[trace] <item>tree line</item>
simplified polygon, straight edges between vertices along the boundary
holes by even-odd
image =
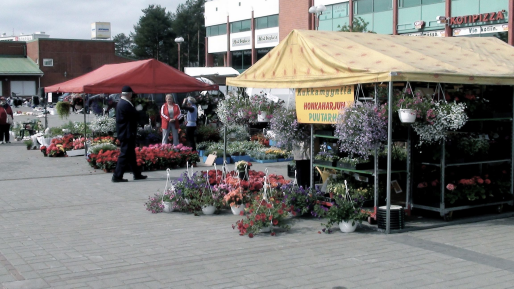
[[[206,31],[204,24],[204,6],[205,0],[188,0],[184,3],[179,5],[175,13],[172,13],[159,5],[150,5],[146,8],[142,10],[143,14],[136,25],[134,25],[134,31],[127,35],[123,33],[118,34],[113,37],[116,54],[125,57],[137,59],[143,59],[154,58],[171,66],[177,67],[178,59],[178,46],[174,40],[178,37],[183,37],[184,41],[181,45],[180,50],[182,67],[191,66],[204,66],[205,41]]]

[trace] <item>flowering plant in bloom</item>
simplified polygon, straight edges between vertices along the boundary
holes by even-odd
[[[83,137],[81,137],[81,138],[73,140],[73,149],[76,150],[80,149],[84,149],[84,145],[86,141],[87,140]]]
[[[116,132],[116,119],[112,118],[107,115],[103,116],[96,116],[94,120],[91,123],[89,127],[94,133],[104,135],[108,135],[113,133]]]
[[[265,113],[268,120],[272,118],[277,111],[284,106],[284,101],[280,100],[276,102],[267,97],[266,93],[261,92],[260,94],[256,94],[250,97],[250,102],[254,109],[258,115]],[[254,123],[257,119],[255,114],[255,117],[250,120]]]
[[[270,138],[276,142],[278,147],[279,146],[287,150],[292,150],[293,145],[305,141],[310,135],[310,130],[307,125],[298,123],[297,119],[296,110],[292,109],[280,108],[274,115],[274,116],[270,121],[270,130],[273,131],[273,136]]]
[[[484,179],[480,176],[475,176],[469,179],[460,179],[456,184],[452,183],[448,183],[446,186],[447,191],[445,194],[445,199],[448,200],[451,204],[455,203],[458,199],[466,199],[472,201],[479,199],[484,199],[489,196],[493,196],[492,193],[491,181],[487,174]]]
[[[60,145],[62,146],[64,150],[68,151],[73,149],[73,135],[69,134],[63,137],[59,138],[56,138],[52,139],[51,143],[56,145]]]
[[[383,113],[384,108],[372,103],[366,103],[358,104],[354,103],[342,109],[338,116],[337,122],[335,125],[335,134],[338,138],[340,151],[348,153],[352,157],[359,157],[366,159],[376,149],[380,149],[384,147],[384,143],[387,139],[387,115]]]
[[[261,230],[269,228],[271,236],[275,236],[274,228],[279,227],[285,230],[290,229],[292,220],[289,217],[289,213],[296,215],[294,207],[286,205],[282,200],[282,192],[275,189],[270,189],[265,194],[262,192],[255,196],[252,202],[246,205],[245,211],[247,211],[246,218],[237,221],[235,225],[231,227],[238,230],[241,236],[248,235],[251,239],[256,234],[260,233]],[[245,213],[241,212],[241,216]]]
[[[46,158],[47,156],[47,147],[46,146],[42,146],[41,145],[40,150],[44,155]]]
[[[93,139],[91,143],[92,146],[103,144],[115,144],[116,139],[114,137],[110,136],[101,136]]]
[[[467,122],[468,118],[465,112],[466,106],[464,103],[459,103],[453,102],[449,103],[441,102],[435,102],[433,108],[427,111],[424,121],[413,123],[412,126],[420,138],[420,144],[424,143],[428,143],[428,144],[446,139],[447,131],[454,131],[459,129]]]
[[[404,109],[414,109],[417,119],[422,119],[426,116],[428,117],[432,115],[431,107],[433,103],[432,99],[425,97],[422,91],[418,90],[412,92],[411,88],[406,88],[403,90],[397,90],[395,93],[395,110]]]
[[[50,146],[47,147],[46,152],[49,157],[62,157],[67,156],[66,153],[66,151],[62,144],[51,143]]]
[[[238,187],[238,188],[230,190],[229,192],[225,194],[223,199],[225,203],[226,204],[230,206],[237,206],[242,205],[246,202],[244,202],[246,196],[245,192],[242,187]]]
[[[336,161],[340,158],[332,152],[331,151],[325,152],[321,151],[315,156],[315,160],[326,161]]]
[[[280,190],[284,194],[283,200],[287,206],[292,208],[295,213],[301,215],[312,214],[314,207],[318,201],[324,200],[324,193],[317,189],[315,190],[311,190],[307,188],[300,187],[292,183],[281,185]]]
[[[343,195],[334,196],[334,202],[329,206],[321,202],[315,205],[314,210],[316,216],[326,219],[326,223],[320,224],[325,227],[322,231],[326,233],[331,233],[333,225],[338,224],[343,221],[347,222],[351,221],[353,226],[356,222],[361,223],[369,217],[370,212],[362,209],[362,205],[364,201],[363,197],[352,198],[346,197]]]
[[[158,194],[153,195],[155,196],[149,196],[148,200],[145,204],[146,208],[146,210],[151,212],[154,213],[159,213],[163,211],[164,207],[164,206],[162,203],[162,196]]]
[[[249,168],[253,165],[251,164],[253,163],[242,160],[243,161],[236,162],[235,165],[237,171],[242,171],[249,170]]]

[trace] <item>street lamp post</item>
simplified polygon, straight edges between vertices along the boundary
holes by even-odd
[[[180,51],[180,45],[183,41],[184,43],[184,38],[182,37],[178,37],[174,39],[176,40],[175,41],[178,45],[178,69],[180,72],[181,68],[180,63],[181,58]]]
[[[322,15],[323,12],[326,11],[326,6],[322,4],[315,6],[311,6],[309,9],[309,13],[311,13],[315,15],[315,21],[318,24],[315,23],[315,30],[319,30],[319,16]]]

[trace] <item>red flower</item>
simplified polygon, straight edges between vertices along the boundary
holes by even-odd
[[[491,182],[489,179],[485,179],[485,184],[489,185]]]
[[[275,232],[271,232],[271,236],[275,236]]]
[[[251,233],[249,234],[249,238],[253,238],[254,235]]]
[[[273,220],[273,225],[277,225],[278,224],[278,220],[274,219],[276,220]]]
[[[242,212],[241,210],[240,215],[243,216],[244,214],[243,210]]]
[[[282,215],[283,214],[283,210],[281,209],[279,209],[278,212],[278,214]]]

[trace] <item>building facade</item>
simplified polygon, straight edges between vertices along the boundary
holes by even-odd
[[[0,37],[0,41],[29,41],[41,38],[48,38],[51,36],[43,32],[34,32],[36,33],[26,35],[22,33],[18,37],[13,35],[9,36],[8,37],[6,33],[2,33]]]
[[[82,40],[47,38],[39,38],[26,42],[18,41],[0,42],[0,62],[6,66],[0,68],[1,81],[0,90],[1,95],[9,95],[13,92],[23,96],[35,95],[40,87],[44,87],[69,80],[92,71],[106,64],[114,64],[128,62],[133,60],[115,55],[114,42],[109,40]]]
[[[206,66],[231,66],[241,72],[248,68],[279,43],[292,29],[315,29],[331,31],[338,31],[358,17],[368,23],[367,30],[381,34],[444,37],[497,37],[514,46],[514,0],[214,0],[205,3],[206,49]],[[325,5],[326,10],[320,14],[309,14],[309,6]]]

